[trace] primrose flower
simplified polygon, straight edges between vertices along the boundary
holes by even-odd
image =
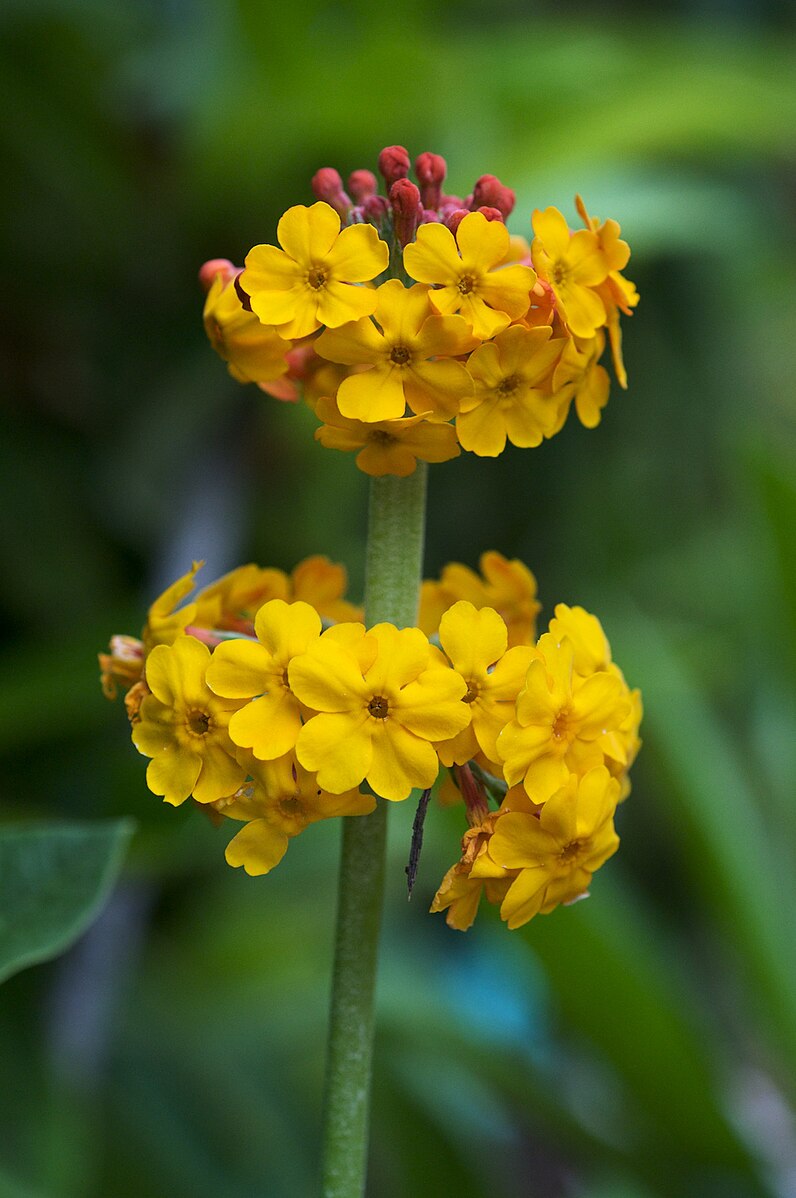
[[[598,363],[604,350],[605,340],[601,330],[589,340],[573,339],[566,345],[553,375],[554,403],[558,410],[552,432],[557,432],[564,424],[573,400],[581,423],[587,428],[594,428],[600,423],[602,411],[608,401],[610,386],[608,372]]]
[[[298,205],[289,209],[279,221],[277,231],[281,249],[270,245],[258,245],[249,252],[239,286],[249,300],[253,311],[263,324],[274,326],[285,339],[300,338],[312,333],[323,325],[335,327],[373,312],[376,300],[374,290],[352,285],[371,281],[386,269],[389,259],[389,249],[371,225],[354,225],[341,230],[340,216],[327,203],[318,202],[309,207]]]
[[[348,419],[340,414],[334,400],[320,399],[316,408],[316,415],[323,422],[315,433],[315,437],[324,447],[347,451],[358,451],[356,461],[360,470],[372,476],[392,475],[406,477],[415,471],[417,461],[442,462],[458,457],[460,451],[454,428],[447,424],[429,424],[421,414],[398,420],[387,420],[370,422]]]
[[[230,719],[240,706],[240,702],[216,695],[208,688],[205,678],[210,659],[209,650],[192,636],[180,636],[170,645],[159,645],[153,648],[146,661],[146,680],[151,694],[144,696],[132,734],[133,742],[141,753],[152,758],[147,769],[147,786],[171,805],[178,805],[191,795],[200,803],[211,803],[235,790],[244,780],[245,772],[235,760],[235,748],[227,732]]]
[[[440,224],[424,224],[417,229],[416,241],[404,248],[404,264],[409,275],[420,282],[435,286],[428,296],[434,309],[441,314],[461,313],[477,338],[487,340],[506,328],[511,321],[524,315],[530,304],[530,292],[536,281],[536,275],[530,267],[515,265],[497,268],[510,255],[510,237],[505,225],[498,221],[488,221],[481,212],[467,214],[458,226],[455,238],[448,228]]]
[[[488,857],[496,866],[517,871],[502,901],[501,916],[512,930],[523,925],[538,913],[548,913],[561,903],[570,903],[587,895],[593,873],[618,849],[619,839],[614,829],[613,818],[620,786],[603,766],[588,771],[581,779],[571,774],[563,787],[550,797],[538,815],[519,811],[508,812],[497,819],[486,849]]]
[[[444,765],[463,764],[482,752],[491,763],[497,761],[496,740],[505,725],[513,718],[515,701],[522,686],[534,652],[530,646],[517,646],[508,650],[508,634],[504,620],[491,608],[485,607],[479,610],[466,601],[459,601],[447,610],[440,621],[439,636],[441,646],[453,667],[465,680],[468,688],[462,701],[470,706],[471,722],[452,740],[436,746]]]
[[[328,631],[303,654],[291,662],[288,675],[293,694],[316,713],[301,729],[296,746],[297,757],[304,767],[317,773],[319,786],[337,794],[367,781],[377,795],[396,802],[405,799],[414,787],[431,787],[438,773],[439,762],[431,742],[451,738],[471,721],[468,705],[461,703],[467,684],[453,669],[439,665],[425,636],[417,629],[399,630],[389,623],[378,624],[357,640],[345,644],[341,638],[342,625]]]
[[[593,288],[603,282],[609,273],[596,233],[590,230],[580,230],[571,235],[563,214],[552,206],[542,211],[534,210],[532,221],[535,236],[532,246],[532,260],[540,278],[550,286],[554,294],[560,315],[575,336],[590,338],[606,321],[606,312],[603,302]]]
[[[573,667],[574,648],[565,638],[559,646],[553,634],[547,633],[539,639],[536,658],[529,667],[524,686],[517,697],[515,718],[504,727],[497,740],[497,750],[509,787],[523,780],[527,794],[536,803],[545,803],[557,789],[565,784],[570,773],[583,773],[586,769],[605,763],[600,738],[618,728],[629,713],[629,705],[620,679],[606,671],[598,671],[584,678],[575,673]]]
[[[435,896],[430,909],[431,913],[447,910],[446,923],[453,929],[466,931],[474,922],[482,896],[486,896],[488,903],[497,904],[503,901],[517,873],[506,869],[491,860],[488,853],[488,846],[493,835],[495,826],[500,817],[498,812],[488,814],[483,824],[467,829],[462,840],[462,858],[446,874]]]
[[[275,598],[260,608],[255,618],[257,641],[235,640],[223,643],[216,648],[207,672],[207,684],[216,694],[239,700],[252,700],[235,713],[230,722],[229,735],[238,747],[251,749],[255,757],[261,760],[274,760],[294,748],[301,726],[300,706],[288,683],[287,670],[292,659],[303,653],[321,634],[321,620],[314,608],[303,602],[289,604]]]
[[[244,309],[234,284],[237,272],[229,263],[230,271],[219,270],[211,282],[205,303],[203,317],[206,333],[214,349],[227,364],[230,375],[241,383],[272,383],[286,374],[288,369],[286,355],[291,348],[291,342],[282,339],[273,327],[261,323],[255,314]]]
[[[532,329],[515,326],[500,332],[493,341],[481,346],[469,358],[467,368],[475,383],[474,396],[463,398],[460,415],[456,419],[457,436],[463,447],[481,456],[496,456],[504,451],[507,439],[516,446],[527,447],[538,445],[553,430],[558,407],[539,386],[551,372],[567,342],[561,339],[550,340],[551,329],[544,326]]]
[[[421,587],[419,626],[429,637],[438,631],[443,613],[458,600],[467,600],[476,608],[493,607],[507,625],[509,646],[530,644],[535,638],[535,619],[541,607],[537,599],[537,584],[533,573],[518,559],[509,560],[497,551],[488,551],[480,557],[481,577],[469,567],[460,563],[450,563],[444,567],[439,581],[425,580]]]
[[[249,775],[249,780],[234,795],[215,804],[216,810],[225,817],[244,822],[244,826],[229,843],[226,850],[226,860],[233,867],[242,866],[251,877],[268,873],[283,857],[290,839],[302,832],[309,824],[331,817],[368,814],[374,810],[376,801],[372,795],[362,794],[356,789],[337,795],[319,789],[315,775],[305,770],[292,752],[272,761],[260,761],[251,754],[241,751],[237,758]]]
[[[336,396],[338,408],[344,417],[368,422],[399,419],[407,407],[431,420],[447,421],[458,412],[461,400],[472,393],[472,382],[466,368],[452,357],[469,352],[476,344],[466,321],[460,316],[435,314],[430,302],[430,290],[420,283],[408,288],[394,278],[378,287],[373,323],[368,317],[322,333],[316,344],[317,353],[335,362],[365,368],[349,375],[341,382]]]

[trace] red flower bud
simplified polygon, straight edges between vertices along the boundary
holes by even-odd
[[[480,208],[484,206],[496,208],[502,213],[504,220],[510,215],[514,208],[516,200],[515,192],[502,184],[498,178],[492,175],[484,175],[477,180],[473,193],[473,208]]]
[[[199,281],[205,291],[209,291],[217,275],[221,275],[225,284],[240,270],[234,264],[227,259],[216,258],[206,261],[199,270]]]
[[[394,229],[397,242],[403,247],[414,238],[418,225],[422,219],[423,211],[420,198],[420,192],[416,185],[404,177],[392,184],[389,195],[393,214]]]
[[[356,203],[361,204],[369,197],[376,194],[379,185],[375,176],[370,170],[360,169],[352,172],[348,181],[348,188]]]
[[[499,209],[495,207],[482,206],[477,209],[488,221],[496,221],[504,224],[503,214]]]
[[[312,178],[312,189],[317,198],[329,204],[340,215],[346,218],[352,206],[351,200],[343,189],[341,176],[334,168],[326,167],[318,170]]]
[[[373,195],[366,198],[362,206],[363,215],[367,221],[373,224],[380,229],[390,209],[390,204],[386,197],[379,195]]]
[[[441,187],[447,172],[447,166],[446,161],[442,156],[427,152],[418,156],[415,162],[415,173],[420,185],[420,191],[424,208],[435,210],[439,209],[441,198]]]
[[[383,175],[388,189],[399,179],[406,178],[409,172],[410,161],[407,150],[401,146],[390,146],[381,151],[378,161],[379,171]]]
[[[448,211],[443,218],[444,222],[451,232],[455,235],[459,225],[465,216],[469,215],[469,211],[464,208],[456,208]]]

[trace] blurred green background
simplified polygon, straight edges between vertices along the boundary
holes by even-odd
[[[795,844],[796,500],[794,185],[794,36],[786,3],[712,0],[695,5],[446,3],[295,0],[290,6],[211,0],[11,0],[2,13],[2,355],[6,378],[0,444],[0,752],[3,819],[135,817],[139,824],[124,876],[102,918],[65,958],[18,974],[0,989],[0,1196],[11,1198],[303,1198],[314,1192],[339,827],[315,825],[269,878],[252,880],[223,864],[224,837],[194,812],[164,810],[144,786],[144,763],[130,747],[123,711],[101,699],[94,659],[113,631],[138,633],[147,603],[195,557],[207,558],[206,580],[245,559],[286,568],[317,551],[348,563],[354,595],[361,589],[367,481],[348,458],[315,445],[310,414],[233,383],[203,337],[197,267],[210,256],[241,260],[252,243],[272,240],[282,210],[312,200],[308,181],[319,165],[374,168],[379,148],[395,142],[447,155],[450,189],[465,194],[480,173],[495,173],[519,193],[513,228],[526,232],[531,208],[556,203],[573,220],[576,189],[595,213],[620,219],[643,302],[624,330],[630,392],[614,390],[601,427],[589,433],[574,422],[543,447],[432,468],[427,573],[494,547],[531,564],[548,617],[562,599],[598,611],[628,680],[643,689],[647,711],[632,797],[619,814],[622,851],[596,879],[591,900],[509,933],[488,910],[465,937],[424,912],[462,834],[458,812],[432,811],[415,899],[404,899],[410,803],[394,809],[380,996],[370,1192],[373,1198],[753,1198],[796,1194],[796,1029]]]

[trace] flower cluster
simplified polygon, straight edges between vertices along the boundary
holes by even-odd
[[[207,262],[199,274],[207,290],[204,317],[209,338],[237,381],[255,383],[281,400],[297,400],[300,388],[319,421],[315,439],[328,448],[356,452],[358,468],[371,475],[410,475],[418,461],[443,462],[466,450],[483,457],[500,455],[508,442],[521,447],[535,447],[561,429],[573,404],[583,425],[596,427],[608,398],[609,376],[600,362],[608,338],[617,380],[625,388],[619,316],[631,315],[639,294],[622,273],[631,253],[616,221],[592,218],[578,196],[575,202],[584,227],[574,231],[555,207],[534,211],[526,236],[510,234],[505,222],[514,209],[515,193],[492,175],[481,176],[466,199],[444,193],[446,160],[432,152],[419,155],[414,165],[417,184],[409,180],[410,160],[404,147],[392,146],[378,157],[386,194],[379,194],[376,176],[366,170],[353,171],[346,189],[333,168],[319,169],[313,180],[316,203],[291,207],[277,223],[278,246],[262,244],[249,251],[242,271],[221,258]]]
[[[463,800],[470,827],[464,838],[462,859],[448,872],[432,908],[447,909],[451,926],[469,927],[483,891],[512,927],[585,893],[591,874],[616,847],[612,818],[617,802],[628,792],[627,771],[639,746],[640,698],[625,684],[597,619],[581,609],[559,605],[546,633],[535,640],[536,582],[528,568],[493,551],[482,556],[480,574],[457,562],[446,566],[439,580],[423,583],[420,627],[399,629],[385,622],[366,629],[358,609],[345,600],[345,569],[317,556],[302,563],[290,574],[247,564],[189,598],[198,564],[153,603],[141,638],[113,637],[109,653],[100,655],[103,689],[110,698],[123,685],[134,745],[148,759],[147,786],[174,806],[192,798],[220,822],[225,818],[244,824],[227,846],[227,861],[255,875],[266,873],[282,859],[290,838],[320,819],[369,814],[379,798],[395,802],[432,787],[443,774],[442,800]]]

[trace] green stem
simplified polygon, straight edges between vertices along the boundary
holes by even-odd
[[[362,1198],[366,1177],[370,1086],[374,1023],[374,999],[385,868],[387,821],[387,803],[381,800],[372,816],[344,818],[326,1082],[324,1130],[323,1198]],[[423,554],[427,466],[419,462],[415,473],[404,479],[389,476],[371,480],[366,569],[365,610],[368,627],[386,620],[402,628],[416,623]]]

